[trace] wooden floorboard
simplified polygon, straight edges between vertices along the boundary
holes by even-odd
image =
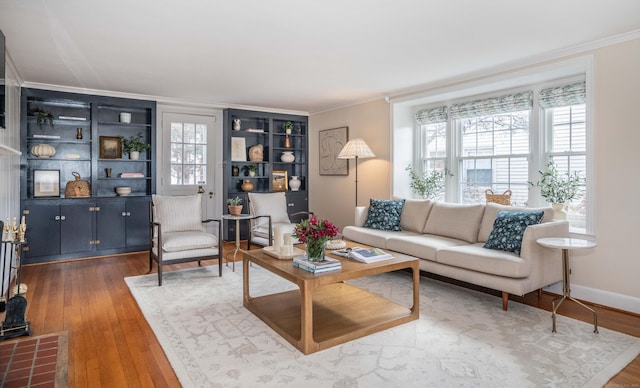
[[[28,303],[27,314],[34,336],[63,331],[69,332],[69,364],[68,375],[69,387],[102,387],[125,386],[148,387],[180,387],[179,382],[154,334],[144,318],[124,281],[124,277],[146,274],[148,270],[148,253],[132,254],[51,264],[30,265],[23,268],[22,280],[29,288],[27,295]],[[640,316],[596,306],[600,326],[640,337]],[[640,356],[607,383],[607,387],[636,386],[640,380]],[[544,293],[540,299],[533,293],[521,298],[514,298],[509,303],[523,303],[550,311],[551,301],[555,295]],[[573,304],[565,301],[559,310],[559,314],[591,323],[592,315]],[[196,267],[198,263],[187,263],[168,267],[166,271]],[[496,308],[501,310],[501,299],[496,297]],[[218,265],[213,260],[202,265]]]

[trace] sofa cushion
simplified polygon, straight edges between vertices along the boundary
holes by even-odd
[[[369,211],[364,227],[368,228],[395,231],[400,231],[400,222],[402,210],[405,202],[405,199],[397,200],[380,200],[371,198],[370,202]]]
[[[421,233],[423,230],[430,211],[433,205],[433,201],[425,199],[406,199],[402,210],[400,224],[400,228],[405,231],[409,231]]]
[[[398,231],[389,231],[353,226],[347,226],[342,229],[342,234],[345,239],[371,246],[381,248],[387,248],[387,240],[392,237],[399,236],[418,236],[419,234],[414,232]]]
[[[475,271],[501,276],[516,278],[524,278],[529,276],[530,272],[530,261],[521,258],[515,254],[510,252],[492,250],[483,248],[482,243],[445,248],[438,250],[436,258],[438,263],[449,265]]]
[[[166,252],[174,252],[198,249],[212,248],[217,246],[217,240],[215,236],[208,233],[196,231],[184,231],[182,232],[176,232],[162,233],[162,249]]]
[[[433,235],[417,234],[413,233],[409,234],[405,234],[410,232],[402,232],[403,234],[394,234],[387,239],[386,244],[387,249],[413,256],[422,259],[432,261],[436,261],[436,253],[439,249],[469,244],[464,241],[447,237]]]
[[[543,215],[543,211],[533,212],[517,212],[499,211],[494,222],[494,226],[484,246],[485,248],[513,252],[519,255],[520,253],[523,235],[527,226],[541,223]]]
[[[516,207],[507,205],[503,205],[495,203],[487,203],[481,223],[477,241],[480,242],[486,242],[492,230],[495,219],[497,215],[498,211],[544,211],[542,222],[552,222],[554,217],[554,210],[550,207],[538,208]]]
[[[162,196],[153,194],[152,199],[154,205],[153,209],[154,213],[154,221],[160,223],[162,228],[162,232],[166,233],[178,231],[203,231],[204,229],[201,220],[201,198],[199,195],[183,196]]]
[[[484,210],[485,205],[479,204],[454,204],[442,202],[435,202],[429,214],[423,231],[428,234],[432,234],[459,239],[471,243],[475,243],[477,238],[480,223]]]

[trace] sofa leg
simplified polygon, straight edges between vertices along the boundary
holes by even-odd
[[[508,311],[508,307],[509,293],[503,291],[502,294],[502,306],[504,311]]]
[[[538,288],[538,299],[541,299],[543,294],[543,291],[541,287],[539,290]]]

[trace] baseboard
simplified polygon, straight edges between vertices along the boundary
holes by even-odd
[[[637,314],[640,314],[640,298],[637,298],[625,295],[588,287],[572,284],[571,285],[571,296],[581,300],[604,306],[626,311]],[[563,291],[563,286],[561,281],[544,288],[547,291],[562,295]]]

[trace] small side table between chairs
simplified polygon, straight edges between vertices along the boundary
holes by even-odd
[[[563,295],[556,298],[552,301],[552,332],[556,333],[556,311],[565,299],[569,299],[593,313],[594,321],[594,333],[598,334],[597,321],[597,315],[594,310],[571,296],[570,281],[569,249],[570,250],[593,248],[597,246],[596,243],[588,240],[572,238],[542,238],[537,240],[537,243],[545,247],[558,249],[562,249],[563,269]]]
[[[250,220],[255,218],[255,216],[248,214],[233,215],[229,214],[222,215],[222,219],[227,220],[235,220],[235,248],[233,252],[233,262],[232,269],[235,273],[235,267],[236,255],[240,248],[240,220]],[[227,266],[228,264],[228,258],[227,260]]]

